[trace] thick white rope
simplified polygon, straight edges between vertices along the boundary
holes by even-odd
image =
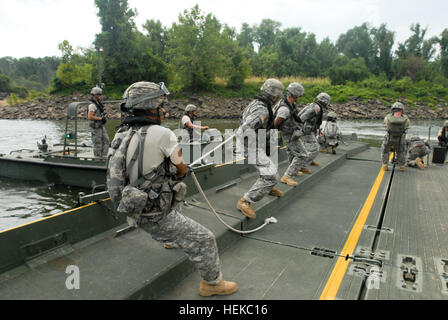
[[[274,224],[278,222],[276,218],[274,217],[267,218],[264,223],[264,224],[255,229],[246,231],[238,230],[234,228],[229,225],[218,215],[206,196],[195,174],[193,169],[191,169],[191,174],[196,185],[199,191],[206,202],[208,206],[212,212],[218,219],[221,223],[222,223],[230,230],[237,233],[244,234],[248,234],[256,232],[262,229],[266,226],[270,224]]]

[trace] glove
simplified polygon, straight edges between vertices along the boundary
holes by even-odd
[[[106,124],[107,123],[107,119],[103,116],[101,120],[103,124]]]

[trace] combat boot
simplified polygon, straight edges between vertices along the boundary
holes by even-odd
[[[328,148],[323,148],[325,149],[321,149],[320,152],[323,153],[328,153]]]
[[[280,182],[284,183],[290,186],[296,187],[299,183],[295,181],[290,177],[286,175],[284,175],[280,180]]]
[[[275,187],[273,187],[269,193],[269,195],[279,197],[283,197],[284,195],[284,193],[280,190]]]
[[[416,165],[420,168],[418,169],[424,170],[424,165],[420,157],[417,157],[415,161]]]
[[[398,169],[400,171],[405,171],[405,170],[404,166],[399,166]]]
[[[240,199],[237,204],[237,208],[242,214],[251,219],[255,219],[256,218],[256,214],[254,210],[251,208],[251,204],[252,203],[248,202],[244,197]]]
[[[311,165],[314,166],[319,166],[319,165],[316,161],[312,161]]]
[[[301,172],[307,174],[312,174],[312,171],[306,168],[301,168],[299,172]]]
[[[234,293],[238,290],[238,286],[235,282],[231,282],[222,280],[217,284],[216,285],[208,284],[205,282],[201,280],[200,284],[199,293],[200,296],[207,297],[215,295],[229,295]]]
[[[388,171],[388,165],[387,164],[383,164],[382,167],[383,170],[384,168],[384,171]]]
[[[175,246],[171,245],[167,243],[165,243],[164,246],[165,249],[175,249]]]
[[[332,147],[332,154],[336,154],[336,147]]]

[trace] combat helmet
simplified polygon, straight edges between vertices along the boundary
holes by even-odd
[[[126,112],[132,112],[135,110],[149,110],[156,109],[162,107],[167,100],[166,95],[167,97],[170,93],[163,82],[157,84],[153,82],[146,82],[136,82],[126,89],[123,95],[123,102],[120,107],[121,111]]]
[[[328,113],[327,118],[327,119],[331,120],[329,119],[332,119],[336,120],[337,118],[337,114],[334,112],[332,111]]]
[[[93,95],[102,95],[102,93],[103,93],[101,88],[97,87],[93,87],[91,90],[90,94]]]
[[[304,92],[304,87],[300,84],[296,82],[290,83],[286,90],[288,95],[290,96],[297,97],[297,98],[303,96]]]
[[[265,81],[260,89],[262,93],[267,95],[272,98],[278,98],[283,94],[284,88],[283,84],[278,80],[272,78]]]
[[[403,104],[399,102],[396,102],[392,105],[391,110],[392,112],[397,111],[404,111],[404,106]]]
[[[323,92],[319,94],[318,94],[316,98],[315,99],[316,102],[320,102],[321,103],[325,106],[329,105],[331,100],[331,96],[327,93]]]
[[[196,106],[192,104],[188,104],[186,107],[185,111],[188,112],[193,112],[197,110],[197,107]]]
[[[444,127],[448,127],[448,121],[447,119],[444,123]]]

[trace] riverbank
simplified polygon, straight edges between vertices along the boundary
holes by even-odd
[[[0,119],[20,119],[43,120],[60,120],[65,119],[68,105],[72,102],[88,101],[89,95],[81,94],[75,94],[68,96],[61,96],[39,97],[31,101],[11,106],[4,103],[0,105]],[[169,114],[169,118],[174,119],[178,119],[184,114],[184,110],[187,104],[192,103],[199,107],[198,117],[202,118],[229,119],[235,119],[240,117],[243,109],[250,101],[250,99],[236,98],[226,98],[199,96],[193,96],[186,99],[182,99],[170,100],[165,107]],[[391,102],[377,101],[370,100],[366,102],[358,101],[355,96],[353,99],[346,103],[332,103],[330,110],[334,111],[338,114],[340,119],[355,120],[372,119],[383,119],[390,109]],[[406,101],[402,101],[405,106],[405,113],[412,119],[430,120],[443,119],[448,119],[448,101],[441,101],[433,107],[417,103],[413,106],[408,105]],[[105,104],[106,110],[109,119],[120,119],[120,114],[117,104]],[[78,117],[86,117],[86,108],[79,108]]]

